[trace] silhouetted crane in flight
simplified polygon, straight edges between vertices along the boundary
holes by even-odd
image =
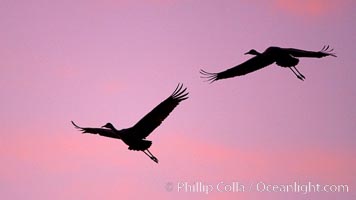
[[[86,128],[80,127],[71,121],[74,126],[79,129],[85,133],[98,134],[102,136],[109,137],[117,139],[121,139],[124,143],[128,145],[128,150],[142,151],[155,162],[158,163],[158,159],[149,151],[149,147],[153,144],[151,141],[145,139],[151,132],[159,126],[162,122],[174,109],[180,102],[188,98],[189,93],[185,92],[186,88],[182,89],[183,85],[179,83],[177,87],[171,95],[157,106],[150,112],[139,121],[132,127],[126,129],[118,130],[110,123],[105,124],[102,128]]]
[[[305,76],[299,72],[295,66],[299,63],[298,57],[306,57],[321,58],[327,56],[332,56],[336,57],[336,55],[332,53],[333,49],[329,49],[329,46],[324,46],[321,50],[316,52],[297,49],[291,48],[269,47],[262,53],[259,52],[253,49],[246,53],[247,54],[255,55],[254,57],[234,67],[218,73],[210,73],[200,69],[200,73],[203,75],[202,78],[207,78],[208,81],[213,82],[217,80],[223,79],[230,78],[247,74],[256,71],[274,63],[275,62],[278,66],[289,68],[300,80],[304,80]]]

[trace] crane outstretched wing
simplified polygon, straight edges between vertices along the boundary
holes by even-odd
[[[188,98],[188,93],[186,91],[187,88],[181,89],[183,88],[183,84],[178,84],[178,85],[174,92],[166,99],[157,106],[150,112],[147,114],[139,121],[132,127],[133,133],[138,138],[144,139],[145,138],[156,128],[160,125],[165,118],[169,115],[180,102]]]
[[[269,54],[262,54],[254,57],[248,60],[243,63],[231,68],[221,72],[217,73],[213,73],[207,72],[204,70],[200,70],[201,78],[205,78],[211,83],[217,80],[235,77],[235,76],[239,76],[247,74],[256,71],[265,67],[275,62],[275,58]]]
[[[79,129],[84,133],[98,134],[102,136],[109,137],[113,138],[120,139],[120,138],[119,134],[115,133],[114,131],[110,129],[98,128],[93,128],[81,127],[77,125],[72,121],[71,122],[75,128]]]
[[[327,56],[329,56],[338,57],[333,53],[332,53],[334,49],[329,48],[329,45],[325,45],[320,51],[309,51],[297,49],[291,48],[283,48],[284,51],[295,57],[310,57],[319,58]]]

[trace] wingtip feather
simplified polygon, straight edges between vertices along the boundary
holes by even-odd
[[[320,52],[326,54],[325,56],[330,56],[337,57],[335,54],[334,52],[333,54],[334,48],[330,48],[330,46],[328,45],[324,45]]]
[[[207,82],[211,83],[210,84],[216,81],[217,79],[218,81],[218,75],[217,73],[213,73],[205,71],[206,70],[201,69],[200,72],[200,74],[203,76],[199,76],[204,79],[206,79],[203,81]]]
[[[82,128],[80,127],[73,122],[75,121],[71,121],[71,122],[73,125],[74,126],[77,128]]]
[[[186,99],[188,94],[190,93],[186,92],[188,93],[185,93],[187,89],[186,87],[184,88],[183,89],[183,84],[181,83],[180,82],[170,97],[178,100],[181,101]]]

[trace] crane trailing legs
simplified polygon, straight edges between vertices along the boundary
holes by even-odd
[[[147,150],[142,151],[152,160],[157,163],[158,163],[158,159],[147,149]]]
[[[298,78],[303,81],[304,81],[305,77],[303,74],[301,74],[295,66],[293,66],[288,69],[292,69],[291,70],[297,77]]]

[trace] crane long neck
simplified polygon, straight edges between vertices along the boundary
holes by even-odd
[[[109,127],[111,128],[110,129],[117,132],[118,131],[113,125]]]
[[[257,51],[256,52],[255,50],[254,55],[261,55],[263,53],[261,53]]]

